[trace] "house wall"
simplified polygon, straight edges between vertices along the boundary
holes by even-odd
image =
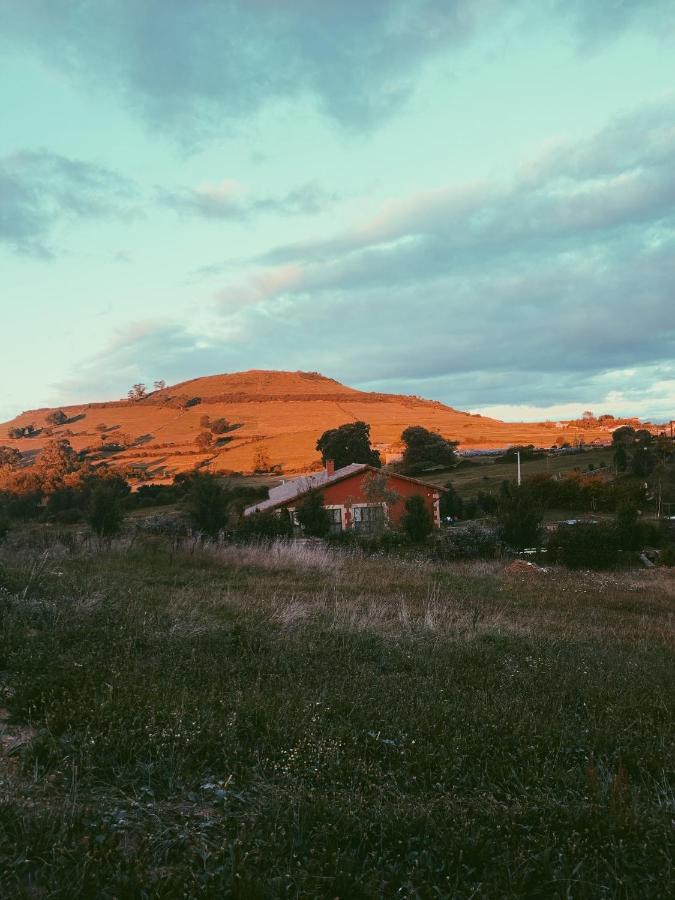
[[[405,500],[415,495],[421,495],[436,526],[440,527],[440,515],[438,505],[440,495],[436,489],[412,482],[392,474],[387,478],[386,489],[397,493],[400,499],[394,504],[388,506],[388,516],[392,525],[398,526],[405,511]],[[362,484],[365,477],[369,477],[363,473],[357,473],[351,477],[321,488],[326,506],[344,506],[343,525],[347,529],[352,526],[351,506],[355,505],[368,504],[374,502],[363,493]]]

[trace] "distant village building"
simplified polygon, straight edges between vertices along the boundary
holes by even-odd
[[[398,526],[405,511],[405,501],[412,496],[422,497],[436,527],[440,527],[440,488],[426,482],[395,473],[385,472],[365,464],[351,464],[336,470],[329,460],[326,468],[318,472],[299,477],[269,490],[269,498],[245,509],[243,515],[248,516],[258,513],[280,511],[286,508],[292,516],[297,506],[306,494],[313,490],[321,490],[325,508],[329,511],[333,534],[351,530],[363,532],[375,531],[388,524]],[[374,479],[381,479],[375,488]]]

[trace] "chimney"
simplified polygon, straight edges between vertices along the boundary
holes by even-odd
[[[335,471],[335,467],[334,460],[328,459],[326,462],[326,473],[328,477],[332,476]]]

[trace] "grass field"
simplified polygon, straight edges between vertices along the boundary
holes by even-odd
[[[42,553],[18,544],[0,554],[0,707],[0,897],[151,897],[662,898],[673,896],[674,734],[673,570],[596,575],[552,570],[547,575],[511,575],[499,562],[441,565],[418,559],[367,558],[310,544],[205,547],[146,539],[102,549],[88,543],[69,549],[57,544]]]
[[[464,498],[470,497],[481,491],[497,491],[503,480],[514,481],[517,476],[517,468],[515,463],[501,462],[499,458],[475,457],[470,460],[475,464],[448,470],[441,474],[433,474],[421,476],[426,480],[442,485],[450,481],[457,492]],[[533,475],[545,474],[552,476],[561,472],[570,472],[576,469],[587,471],[590,463],[598,468],[604,465],[611,465],[613,453],[612,448],[599,448],[585,451],[582,453],[565,455],[551,454],[543,458],[523,461],[521,465],[521,472],[524,479]]]

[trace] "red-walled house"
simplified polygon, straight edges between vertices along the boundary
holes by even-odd
[[[417,479],[380,470],[365,464],[353,464],[335,470],[330,460],[322,471],[297,478],[269,490],[269,499],[244,509],[244,515],[287,509],[292,514],[298,502],[310,491],[318,490],[322,493],[325,507],[331,514],[333,532],[339,532],[348,530],[371,531],[383,524],[398,525],[405,510],[405,501],[415,494],[423,498],[436,527],[440,527],[440,488]],[[373,490],[373,479],[379,476],[381,480]]]

